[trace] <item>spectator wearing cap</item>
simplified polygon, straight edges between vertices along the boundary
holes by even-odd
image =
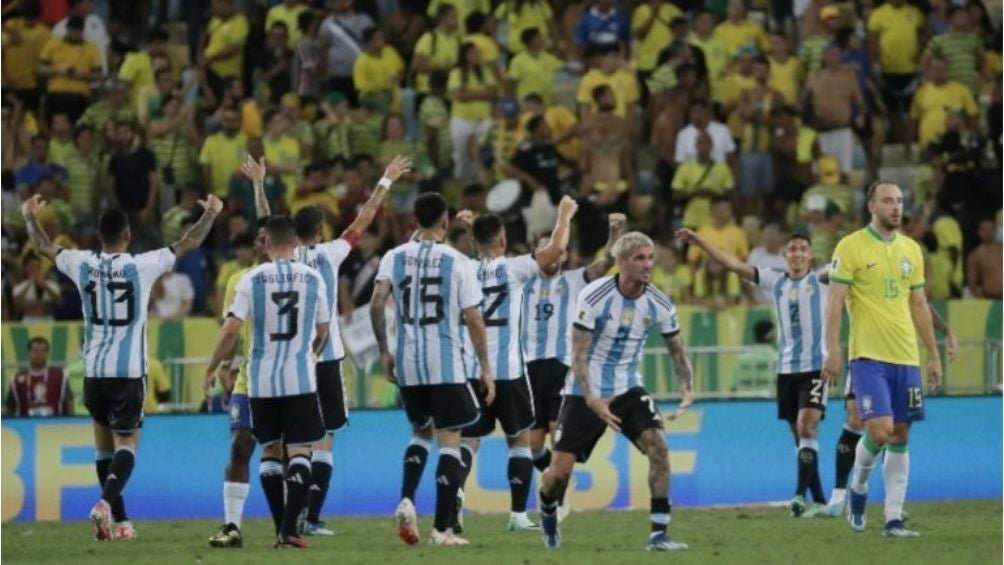
[[[155,82],[153,58],[167,56],[167,45],[169,37],[168,33],[162,28],[157,28],[151,32],[145,50],[133,51],[127,54],[119,68],[117,78],[130,87],[132,109],[137,106],[142,92],[149,87],[153,86]]]
[[[74,412],[74,396],[62,368],[49,366],[50,345],[47,339],[36,335],[28,341],[28,366],[17,371],[11,381],[4,403],[4,415],[10,417],[33,417],[72,416]]]
[[[219,98],[226,86],[226,79],[243,77],[244,50],[249,31],[249,25],[246,17],[235,10],[234,0],[211,0],[211,16],[202,39],[198,65],[206,74],[207,84]]]
[[[353,65],[364,49],[363,31],[374,26],[373,20],[367,14],[355,12],[355,0],[332,0],[330,13],[321,23],[319,34],[320,67],[327,81],[327,91],[337,90],[343,93],[354,106],[358,101],[358,94],[353,82]]]
[[[806,73],[810,77],[821,69],[823,65],[823,54],[827,47],[836,39],[837,35],[845,26],[844,20],[840,10],[836,5],[828,4],[818,11],[818,16],[820,20],[820,25],[812,27],[817,30],[802,41],[798,53],[800,62]]]
[[[481,179],[497,182],[508,177],[507,166],[518,149],[521,141],[519,123],[520,108],[517,99],[510,97],[503,97],[495,105],[495,117],[485,129],[478,143],[482,163],[489,172],[488,179]]]
[[[593,59],[593,68],[583,76],[578,88],[576,99],[578,104],[580,117],[599,111],[593,94],[598,86],[607,86],[612,90],[615,100],[614,116],[632,120],[638,115],[640,95],[637,80],[634,74],[622,67],[623,61],[619,49],[614,45],[608,45],[598,48],[598,53]]]
[[[664,197],[673,207],[682,209],[682,226],[695,230],[711,222],[711,199],[717,197],[731,197],[736,185],[731,170],[724,162],[713,160],[713,139],[707,131],[699,131],[695,142],[697,150],[695,158],[684,161],[677,168],[672,180],[672,191]]]
[[[612,46],[616,47],[618,51],[626,52],[631,38],[631,29],[627,16],[618,8],[616,0],[594,0],[591,7],[582,15],[575,28],[573,38],[580,55]]]
[[[304,13],[311,10],[302,0],[283,0],[268,9],[265,22],[265,28],[267,31],[271,30],[274,24],[279,22],[283,23],[288,31],[287,40],[287,45],[289,49],[295,49],[301,38],[301,31],[299,28],[299,18]]]
[[[715,34],[715,17],[709,10],[701,8],[695,11],[693,21],[693,30],[688,39],[689,43],[702,51],[706,63],[708,78],[711,94],[711,100],[717,104],[721,104],[724,96],[724,80],[726,71],[733,54],[727,51],[727,47],[724,41]]]
[[[816,132],[799,121],[797,112],[792,106],[779,106],[772,110],[771,123],[774,134],[771,140],[771,150],[774,161],[775,177],[777,181],[774,193],[775,199],[774,212],[783,218],[789,205],[800,201],[806,188],[814,183],[813,170],[814,161],[821,153]],[[839,175],[839,164],[835,164],[837,171]]]
[[[362,37],[365,49],[355,61],[353,71],[354,84],[361,98],[372,98],[375,106],[382,115],[392,111],[400,111],[401,104],[399,86],[405,68],[404,62],[394,47],[386,44],[383,30],[377,27],[372,27],[365,30]]]
[[[715,36],[721,40],[728,53],[735,53],[745,47],[750,47],[761,52],[766,52],[770,47],[762,26],[758,23],[748,19],[743,0],[729,0],[726,9],[726,19],[715,28]]]
[[[903,140],[907,152],[909,151],[908,114],[915,89],[920,49],[926,30],[926,20],[919,9],[903,0],[888,0],[872,11],[866,25],[869,41],[869,53],[872,60],[878,60],[882,75],[883,98],[891,119],[891,140]]]
[[[228,187],[231,176],[240,168],[244,158],[247,139],[241,131],[241,114],[237,108],[229,106],[220,109],[220,131],[206,137],[200,151],[198,161],[201,167],[203,186],[219,197],[224,198],[228,191]]]
[[[507,72],[508,86],[508,92],[515,95],[520,101],[529,94],[534,93],[540,96],[545,104],[549,105],[553,102],[554,80],[554,75],[564,67],[565,63],[544,48],[544,37],[539,28],[533,27],[522,30],[521,43],[525,48],[512,58]]]
[[[483,67],[477,47],[471,43],[464,43],[461,47],[459,55],[460,61],[458,67],[450,72],[447,89],[452,102],[450,128],[453,148],[454,176],[462,180],[470,180],[474,178],[476,164],[472,156],[472,148],[477,147],[478,142],[490,124],[492,116],[492,104],[497,96],[497,87],[493,73]]]
[[[970,90],[962,83],[949,79],[949,70],[947,62],[944,58],[933,56],[929,60],[925,79],[913,98],[910,113],[918,141],[922,147],[926,146],[946,131],[948,113],[957,112],[965,116],[971,128],[976,126],[979,114],[979,108]]]
[[[39,57],[39,76],[46,79],[46,94],[45,111],[48,122],[54,114],[67,113],[72,123],[82,116],[90,102],[91,91],[90,84],[101,76],[101,60],[97,50],[92,44],[86,42],[83,37],[84,20],[79,16],[70,16],[65,36],[61,38],[53,37],[45,44]]]
[[[101,17],[93,13],[92,0],[69,0],[70,14],[55,25],[52,30],[52,36],[60,38],[65,37],[70,18],[76,16],[84,19],[83,39],[95,47],[98,52],[101,63],[101,73],[104,77],[108,72],[108,55],[107,51],[111,41],[104,22]]]
[[[500,2],[493,15],[495,21],[506,23],[508,27],[504,47],[511,53],[518,55],[530,47],[525,39],[525,32],[530,29],[537,29],[541,35],[543,47],[560,47],[555,45],[560,34],[557,28],[557,21],[548,0],[523,0],[522,2],[506,1]]]
[[[460,34],[458,32],[458,17],[457,8],[451,5],[443,4],[433,12],[434,16],[435,26],[420,37],[414,49],[414,53],[411,63],[410,73],[414,74],[414,86],[417,96],[417,103],[421,106],[421,98],[428,94],[430,89],[429,83],[431,74],[436,72],[448,74],[457,63],[461,44]]]
[[[842,49],[835,43],[828,46],[824,54],[824,67],[808,80],[803,96],[803,105],[807,110],[806,122],[819,133],[819,144],[822,152],[834,156],[840,164],[841,172],[850,175],[853,167],[852,159],[855,140],[852,127],[864,125],[864,101],[855,70],[842,63]]]
[[[43,49],[52,37],[49,28],[39,21],[41,10],[39,0],[27,0],[18,4],[20,16],[3,22],[4,40],[2,50],[4,68],[3,77],[3,87],[14,91],[15,96],[32,112],[37,112],[40,106],[39,75],[38,76],[40,57]]]

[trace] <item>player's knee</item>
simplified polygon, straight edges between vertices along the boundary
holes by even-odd
[[[800,419],[796,426],[798,437],[804,439],[813,439],[817,437],[818,431],[818,421],[807,419]]]
[[[277,442],[262,447],[262,459],[266,458],[279,460],[283,460],[284,456],[282,444]]]
[[[876,425],[868,428],[868,435],[875,444],[880,446],[885,445],[894,440],[894,434],[892,426]]]
[[[249,434],[237,432],[234,436],[231,443],[231,461],[237,463],[246,465],[250,459],[254,448],[254,439]]]

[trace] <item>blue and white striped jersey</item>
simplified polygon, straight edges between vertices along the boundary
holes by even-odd
[[[826,349],[824,319],[828,288],[818,279],[823,271],[811,272],[797,280],[792,279],[783,271],[773,269],[755,268],[757,286],[769,294],[775,306],[778,359],[777,368],[779,374],[789,374],[821,370]]]
[[[81,294],[84,320],[84,369],[86,378],[143,378],[147,372],[147,334],[148,304],[152,287],[158,278],[173,268],[176,256],[168,247],[137,255],[125,253],[112,254],[62,249],[55,258],[56,268],[73,281]]]
[[[400,387],[443,384],[462,384],[468,380],[464,357],[473,356],[473,351],[466,351],[461,330],[464,309],[480,305],[482,294],[476,276],[474,265],[469,259],[449,246],[430,241],[412,241],[399,246],[382,256],[376,280],[389,282],[393,288],[392,294],[396,312],[396,342],[393,347],[396,377]]]
[[[241,278],[228,314],[240,320],[251,322],[251,337],[248,353],[248,396],[254,398],[286,397],[316,392],[316,373],[311,347],[317,335],[317,324],[328,324],[330,315],[325,297],[327,293],[325,282],[318,271],[304,264],[286,260],[274,260],[255,267]]]
[[[649,330],[655,325],[664,336],[671,336],[680,331],[676,308],[666,296],[652,285],[647,285],[643,293],[637,298],[627,298],[619,290],[616,276],[608,276],[599,279],[586,286],[579,295],[576,318],[573,323],[576,328],[594,334],[588,356],[590,384],[593,393],[603,398],[618,396],[633,388],[642,386],[642,378],[638,371]],[[576,380],[571,372],[563,394],[582,395],[583,391]]]
[[[338,310],[338,279],[339,267],[352,250],[352,246],[347,240],[340,238],[313,246],[299,246],[296,251],[296,260],[317,270],[326,284],[326,291],[325,300],[330,314],[329,335],[317,360],[321,362],[341,360],[345,357],[344,345],[342,341],[339,324]]]
[[[521,340],[525,362],[549,359],[555,359],[567,366],[571,366],[572,344],[572,321],[579,293],[588,284],[585,267],[564,272],[556,277],[549,278],[539,273],[533,276],[524,286]]]
[[[482,315],[486,326],[488,358],[492,365],[495,380],[508,380],[519,379],[525,375],[520,339],[523,287],[530,278],[539,272],[538,264],[531,254],[514,257],[485,258],[477,262],[477,275],[484,298],[482,305]]]

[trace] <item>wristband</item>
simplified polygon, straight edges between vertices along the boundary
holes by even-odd
[[[387,188],[389,189],[392,184],[392,180],[385,176],[384,176],[378,181],[378,186],[382,187]]]

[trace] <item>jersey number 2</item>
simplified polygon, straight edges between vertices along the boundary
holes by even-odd
[[[91,280],[83,289],[89,298],[91,307],[91,323],[98,325],[105,325],[118,327],[127,326],[132,323],[135,317],[135,289],[132,282],[108,282],[103,286],[111,296],[113,314],[107,318],[98,317],[98,284]],[[114,318],[114,304],[126,303],[126,314],[124,318]]]
[[[280,291],[271,293],[270,297],[273,303],[278,306],[278,314],[281,318],[288,316],[285,326],[285,331],[270,334],[270,339],[274,341],[288,341],[294,338],[297,334],[299,312],[297,305],[299,301],[299,291]],[[284,324],[280,320],[280,327]]]

